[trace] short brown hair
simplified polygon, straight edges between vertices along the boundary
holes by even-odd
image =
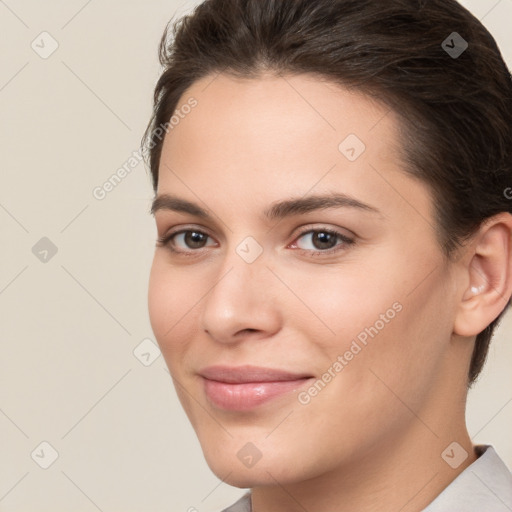
[[[170,120],[183,93],[196,81],[210,74],[223,72],[237,77],[256,78],[264,72],[300,74],[312,73],[348,88],[354,88],[375,98],[399,115],[403,137],[402,150],[408,173],[429,185],[435,199],[437,235],[445,256],[452,257],[457,247],[474,234],[484,220],[500,212],[511,212],[511,200],[504,191],[512,185],[512,79],[496,42],[480,21],[454,0],[205,0],[189,15],[168,23],[160,43],[159,56],[163,71],[155,88],[153,114],[142,141],[143,149],[152,174],[153,188],[157,190],[160,159],[163,142],[160,127]],[[468,387],[474,383],[485,362],[492,333],[509,305],[510,299],[500,315],[477,337],[468,375]]]

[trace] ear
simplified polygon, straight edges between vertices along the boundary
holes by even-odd
[[[466,273],[465,285],[460,302],[457,307],[454,325],[454,333],[463,336],[473,336],[477,335],[496,319],[504,309],[512,294],[512,217],[510,213],[503,212],[488,219],[484,222],[469,244],[470,253],[462,270]]]

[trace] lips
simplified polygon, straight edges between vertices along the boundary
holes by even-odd
[[[222,409],[243,411],[249,410],[277,397],[293,391],[305,385],[313,376],[309,374],[292,372],[284,370],[247,365],[238,367],[218,366],[213,366],[205,368],[199,372],[204,381],[204,391],[212,404]]]
[[[199,372],[202,376],[210,380],[228,383],[266,382],[291,381],[313,376],[305,373],[294,373],[282,370],[247,365],[245,366],[232,367],[224,366],[213,366],[205,368]]]

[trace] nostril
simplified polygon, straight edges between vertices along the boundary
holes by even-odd
[[[243,334],[253,332],[257,332],[257,329],[249,328],[239,331],[239,334]]]

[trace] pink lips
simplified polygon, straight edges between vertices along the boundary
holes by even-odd
[[[206,395],[213,404],[222,409],[242,411],[251,409],[285,393],[295,390],[305,384],[313,376],[309,375],[293,373],[281,370],[246,365],[237,367],[213,366],[205,368],[198,373],[204,378],[204,387]]]

